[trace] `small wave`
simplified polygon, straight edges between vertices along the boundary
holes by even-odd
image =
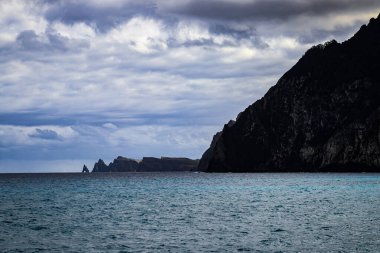
[[[36,231],[48,229],[48,227],[44,226],[37,225],[39,226],[35,226],[31,227],[31,229]]]

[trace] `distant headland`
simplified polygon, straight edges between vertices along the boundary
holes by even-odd
[[[198,166],[199,160],[194,160],[187,158],[163,157],[159,158],[151,157],[145,157],[141,160],[137,160],[119,156],[108,165],[106,165],[104,161],[100,159],[95,163],[91,173],[104,172],[150,172],[181,171],[198,171]],[[90,172],[85,164],[82,171],[84,173]]]

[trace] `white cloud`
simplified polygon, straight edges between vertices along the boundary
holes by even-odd
[[[115,124],[111,123],[107,122],[109,123],[104,123],[102,126],[107,129],[112,130],[117,130],[118,128]]]
[[[186,20],[185,20],[178,22],[178,23],[173,32],[173,35],[179,43],[185,43],[188,41],[204,40],[211,39],[211,36],[207,28],[207,25],[204,23]]]
[[[28,126],[6,125],[0,125],[0,146],[4,148],[4,147],[21,146],[25,145],[29,146],[38,145],[48,145],[53,143],[57,144],[61,141],[69,142],[73,140],[78,135],[71,127],[53,126],[46,125],[42,126]],[[52,132],[56,134],[56,136],[52,136]]]
[[[66,159],[83,157],[85,159],[96,159],[100,157],[107,159],[111,159],[117,155],[122,155],[134,158],[141,158],[144,156],[187,156],[193,158],[197,158],[201,155],[200,146],[202,150],[207,148],[211,139],[209,133],[220,130],[220,126],[197,126],[143,125],[117,127],[111,123],[107,123],[101,126],[83,125],[77,125],[64,127],[58,126],[32,126],[0,125],[0,151],[2,160],[11,157],[16,157],[23,160],[36,159],[56,159],[59,157]]]
[[[35,33],[40,33],[44,32],[48,24],[46,20],[42,16],[44,10],[34,5],[33,1],[6,0],[8,1],[0,1],[0,45],[14,41],[19,33],[25,30],[33,30],[37,32]]]
[[[96,35],[94,28],[82,22],[73,24],[74,25],[67,25],[60,22],[56,22],[52,24],[51,24],[50,28],[62,36],[63,36],[69,39],[86,40],[90,40],[95,39]]]
[[[168,38],[168,36],[165,30],[165,26],[158,20],[142,17],[134,17],[126,23],[120,25],[111,30],[107,35],[105,39],[109,44],[116,43],[126,45],[130,48],[140,53],[146,54],[153,53],[163,50],[167,48],[166,42]]]

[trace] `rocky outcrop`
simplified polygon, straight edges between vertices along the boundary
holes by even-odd
[[[204,154],[199,164],[199,169],[211,172],[289,172],[302,171],[307,172],[330,171],[340,172],[347,171],[367,171],[380,172],[380,16],[376,19],[372,19],[368,25],[364,25],[351,39],[340,44],[335,41],[316,46],[307,51],[297,64],[292,68],[260,99],[239,114],[235,123],[225,125],[222,132],[217,134],[210,147]]]
[[[98,162],[95,163],[93,168],[92,172],[109,172],[109,169],[107,165],[106,165],[102,159],[99,159]]]
[[[145,157],[140,161],[138,161],[120,156],[115,159],[107,166],[104,161],[100,159],[95,164],[92,172],[149,172],[172,171],[196,171],[198,167],[199,160],[193,160],[186,158],[175,158],[163,157],[159,158],[149,157]]]
[[[84,165],[82,171],[82,173],[89,173],[89,171],[86,165]]]
[[[138,170],[139,164],[136,160],[131,159],[120,156],[119,156],[111,162],[108,167],[110,173],[111,172],[134,172]]]

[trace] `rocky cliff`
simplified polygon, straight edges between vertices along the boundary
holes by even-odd
[[[111,162],[108,167],[109,172],[134,172],[138,170],[139,164],[136,160],[131,159],[120,156],[119,156]]]
[[[95,163],[93,168],[92,172],[108,172],[109,170],[108,166],[106,165],[102,159],[99,159],[98,162]]]
[[[338,172],[347,171],[373,171],[380,172],[380,16],[376,19],[371,19],[369,24],[364,26],[348,41],[341,43],[334,41],[311,48],[264,96],[239,114],[236,121],[225,125],[222,132],[216,135],[209,149],[204,153],[199,166],[200,170],[212,172],[249,172],[334,171]]]
[[[140,171],[193,171],[197,170],[198,164],[198,160],[193,160],[186,158],[175,158],[163,157],[159,158],[149,157],[144,157],[140,163],[139,170]]]
[[[159,158],[149,157],[145,157],[140,161],[138,161],[120,156],[115,159],[107,166],[103,160],[99,159],[94,165],[92,172],[148,172],[171,171],[196,171],[198,167],[199,160],[193,160],[186,158],[175,158],[163,157]]]

